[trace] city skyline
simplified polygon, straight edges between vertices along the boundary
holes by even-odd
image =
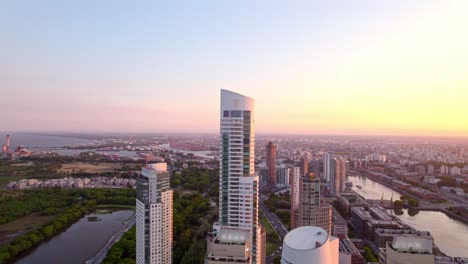
[[[329,264],[400,263],[455,264],[468,263],[468,210],[468,129],[466,99],[468,95],[468,0],[367,0],[253,1],[243,0],[228,2],[210,0],[162,2],[145,0],[137,2],[114,0],[74,2],[49,0],[41,1],[7,1],[0,4],[0,83],[2,97],[0,120],[0,264],[58,263],[213,264]]]
[[[259,134],[314,134],[460,136],[468,136],[468,124],[463,122],[466,111],[463,100],[468,96],[467,86],[468,36],[462,33],[468,24],[466,1],[360,1],[351,3],[344,1],[294,3],[286,7],[277,2],[256,2],[217,3],[213,2],[186,3],[183,9],[176,5],[146,2],[138,6],[121,3],[65,3],[50,1],[41,4],[40,8],[34,4],[4,3],[1,31],[4,37],[0,54],[5,59],[0,63],[5,111],[0,112],[2,130],[13,131],[70,132],[172,132],[217,133],[218,92],[220,88],[239,91],[256,99],[258,121],[256,125]]]

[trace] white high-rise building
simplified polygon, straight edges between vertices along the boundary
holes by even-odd
[[[172,263],[173,215],[172,209],[173,205],[173,192],[170,188],[170,177],[168,172],[166,163],[148,164],[142,168],[142,173],[137,179],[136,219],[136,260],[137,264],[147,264]]]
[[[290,223],[291,227],[295,227],[297,224],[299,220],[299,216],[300,196],[300,180],[301,178],[300,167],[295,167],[292,169],[291,182],[291,210],[290,214],[291,216]]]
[[[324,157],[324,168],[323,166],[324,174],[324,178],[326,182],[331,182],[333,174],[334,174],[332,163],[332,155],[330,154],[325,154]]]
[[[286,166],[287,165],[279,165],[281,166],[277,166],[276,170],[277,186],[280,187],[289,186],[290,184],[290,180],[291,168]]]
[[[247,230],[250,232],[252,249],[251,254],[251,263],[256,263],[261,262],[261,259],[265,252],[256,252],[260,247],[261,239],[257,239],[258,234],[260,234],[261,230],[258,223],[258,202],[259,180],[255,174],[254,153],[255,144],[254,131],[254,100],[250,98],[240,94],[225,90],[221,90],[220,133],[220,139],[221,151],[220,155],[219,202],[219,221],[222,226]]]

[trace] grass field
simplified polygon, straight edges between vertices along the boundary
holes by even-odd
[[[33,213],[31,214],[23,217],[11,222],[1,225],[0,226],[0,233],[3,232],[8,232],[20,230],[25,229],[37,228],[48,222],[52,220],[54,216],[43,216],[38,213]]]
[[[5,188],[8,183],[10,182],[19,180],[25,178],[22,176],[0,176],[0,188]]]
[[[42,227],[45,224],[51,221],[55,216],[42,216],[38,213],[33,213],[23,217],[11,222],[1,225],[0,226],[0,244],[8,241],[14,238],[14,235],[19,235],[27,231]]]
[[[108,172],[112,172],[116,169],[121,169],[122,165],[118,163],[103,163],[95,164],[78,162],[74,162],[72,163],[68,163],[62,164],[61,168],[57,172],[71,173],[75,172],[76,173],[80,172],[85,173],[95,173]]]

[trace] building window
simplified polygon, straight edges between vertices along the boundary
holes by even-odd
[[[238,110],[235,110],[231,111],[231,117],[241,118],[240,117],[242,116],[242,112]]]
[[[229,111],[224,111],[223,116],[224,117],[229,117]]]

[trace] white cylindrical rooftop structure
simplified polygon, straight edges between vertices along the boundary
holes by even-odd
[[[289,232],[284,239],[282,253],[281,264],[305,264],[310,263],[333,264],[338,264],[338,239],[333,237],[329,236],[325,230],[319,227],[311,226],[303,226],[295,229]]]

